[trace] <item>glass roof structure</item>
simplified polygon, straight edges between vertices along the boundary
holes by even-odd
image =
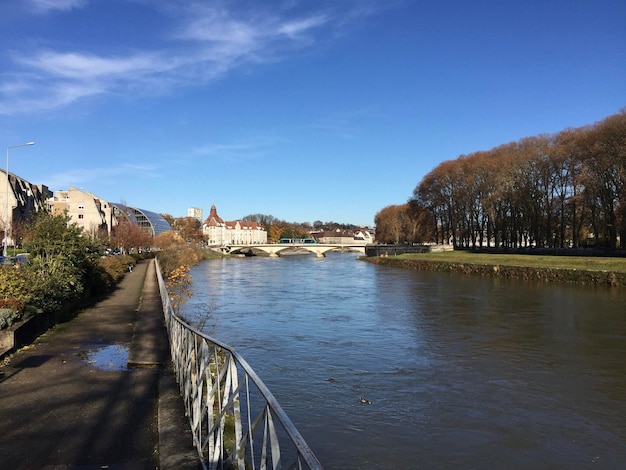
[[[149,230],[152,235],[156,236],[163,232],[171,230],[171,227],[167,221],[159,214],[149,211],[120,204],[111,203],[116,216],[121,215],[126,216],[130,222],[144,229]]]

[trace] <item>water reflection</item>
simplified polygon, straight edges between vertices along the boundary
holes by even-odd
[[[127,370],[128,356],[129,354],[127,345],[115,344],[101,346],[87,351],[84,360],[89,364],[98,369],[105,370],[116,371]]]
[[[357,261],[353,255],[330,255],[325,259],[305,257],[227,259],[206,262],[193,269],[195,295],[184,311],[191,316],[212,304],[208,333],[236,347],[262,377],[327,468],[526,468],[616,466],[626,457],[626,370],[624,362],[626,351],[626,293],[617,290],[551,286],[384,268]],[[369,406],[360,405],[360,396],[372,402]]]

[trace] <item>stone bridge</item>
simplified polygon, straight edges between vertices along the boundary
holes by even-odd
[[[278,244],[233,244],[225,245],[219,248],[222,253],[235,254],[253,253],[259,251],[267,254],[271,257],[279,257],[281,253],[288,251],[294,253],[307,251],[314,254],[320,258],[325,257],[325,254],[330,251],[350,251],[359,252],[365,254],[365,246],[361,244],[332,244],[310,243],[280,243]]]

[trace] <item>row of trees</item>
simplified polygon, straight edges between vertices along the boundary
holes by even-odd
[[[541,135],[527,138],[486,151],[461,156],[454,160],[443,162],[426,175],[414,189],[412,197],[406,205],[386,207],[377,214],[377,238],[393,242],[426,242],[451,243],[458,247],[547,247],[551,248],[580,247],[590,244],[611,249],[624,248],[626,239],[626,109],[593,125],[565,130],[554,135]],[[395,233],[392,238],[385,233]]]

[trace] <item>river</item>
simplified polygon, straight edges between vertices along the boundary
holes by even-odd
[[[194,295],[183,308],[183,314],[193,322],[203,318],[206,333],[236,348],[266,383],[326,469],[622,468],[626,459],[626,290],[498,280],[384,267],[357,260],[355,254],[329,254],[323,260],[310,256],[230,258],[206,261],[192,268]]]

